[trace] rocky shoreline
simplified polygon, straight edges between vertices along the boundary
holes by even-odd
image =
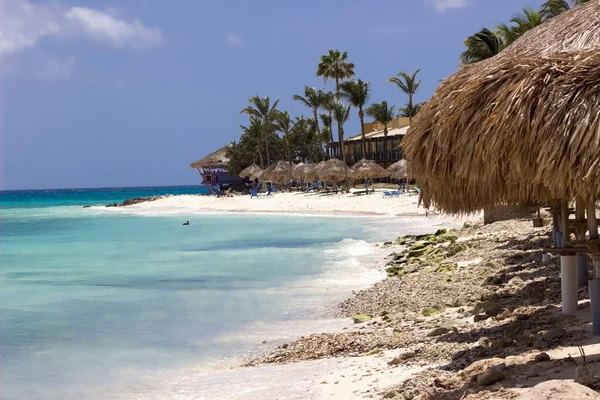
[[[170,197],[172,195],[159,195],[155,196],[150,196],[134,198],[124,200],[122,203],[116,202],[104,206],[106,207],[121,207],[133,205],[141,203],[150,202]],[[83,208],[88,208],[93,207],[90,205],[84,205]]]
[[[528,387],[564,375],[568,376],[593,389],[600,389],[599,381],[592,379],[596,364],[590,361],[576,374],[577,344],[593,339],[580,318],[562,315],[560,307],[560,270],[558,257],[542,262],[542,247],[550,247],[549,227],[533,228],[531,221],[507,221],[484,226],[466,227],[457,232],[438,231],[434,234],[402,237],[385,244],[390,250],[386,269],[388,278],[342,302],[337,311],[340,317],[353,318],[354,325],[343,332],[314,334],[283,345],[247,362],[246,366],[273,363],[288,363],[334,357],[386,357],[387,350],[401,350],[400,354],[388,360],[388,369],[425,365],[426,370],[395,386],[368,388],[360,397],[408,399],[491,399],[530,396]],[[566,346],[574,346],[573,358],[550,356]],[[587,388],[572,382],[560,383],[570,385],[569,390],[584,393]],[[581,308],[589,308],[586,289],[580,291]],[[388,372],[382,369],[369,374]],[[552,392],[554,386],[543,389]]]

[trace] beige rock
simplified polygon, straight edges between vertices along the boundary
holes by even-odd
[[[600,395],[592,390],[575,382],[562,380],[550,380],[538,384],[532,388],[522,391],[517,400],[528,400],[532,399],[539,400],[600,400]]]
[[[477,381],[478,385],[483,386],[488,386],[505,379],[505,374],[499,370],[501,369],[494,367],[490,367],[484,373],[477,375]]]

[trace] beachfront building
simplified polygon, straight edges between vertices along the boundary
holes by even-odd
[[[197,161],[194,162],[189,165],[190,168],[197,169],[202,179],[202,184],[205,185],[210,192],[216,189],[221,189],[229,187],[236,189],[243,189],[243,180],[239,177],[233,176],[228,172],[227,167],[229,160],[227,156],[227,148],[231,145],[227,145]]]
[[[400,144],[409,127],[409,118],[398,117],[388,124],[388,130],[387,141],[384,135],[383,125],[375,122],[369,122],[365,123],[365,136],[366,154],[364,158],[376,161],[380,165],[385,168],[397,161],[403,159],[403,155]],[[344,141],[344,151],[347,165],[352,165],[363,158],[361,150],[362,136],[360,133],[357,135],[349,137]],[[339,143],[335,142],[328,145],[331,152],[331,157],[335,158],[339,158]]]

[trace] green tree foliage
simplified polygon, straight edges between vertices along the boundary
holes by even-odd
[[[355,75],[354,71],[355,65],[348,61],[347,51],[342,53],[337,49],[335,50],[329,50],[326,54],[321,56],[320,62],[317,68],[317,76],[322,77],[325,81],[334,80],[336,87],[336,100],[340,101],[340,85],[341,81],[351,78]]]
[[[388,125],[394,118],[395,107],[393,106],[390,107],[386,101],[381,102],[383,103],[375,103],[373,104],[365,110],[366,114],[373,118],[375,122],[377,122],[384,125],[384,152],[387,158],[387,145]]]
[[[248,114],[249,116],[253,116],[260,119],[262,123],[263,139],[265,144],[266,160],[266,164],[269,165],[272,160],[276,160],[276,158],[272,158],[270,152],[270,140],[268,140],[276,129],[276,122],[279,112],[276,108],[279,102],[279,98],[271,104],[269,96],[264,97],[254,96],[249,99],[249,106],[240,111],[241,114]]]
[[[421,110],[422,106],[426,103],[422,102],[412,105],[408,104],[407,103],[405,107],[398,108],[399,115],[398,113],[398,117],[411,118],[413,117]]]
[[[496,33],[501,39],[504,48],[512,44],[528,31],[540,25],[545,21],[541,13],[532,9],[523,9],[523,11],[513,17],[510,21],[513,25],[499,24],[496,30]]]
[[[411,126],[412,124],[412,117],[416,114],[415,109],[413,102],[413,98],[421,83],[421,80],[417,80],[416,78],[421,69],[417,69],[414,73],[410,74],[402,71],[398,72],[396,76],[388,79],[387,82],[395,84],[402,92],[408,96],[408,104],[405,110],[408,114],[410,121]]]
[[[342,96],[348,103],[357,108],[361,127],[361,151],[362,159],[366,157],[365,131],[364,126],[364,113],[363,108],[369,100],[370,94],[370,90],[369,83],[359,79],[354,81],[346,81],[341,84],[341,92]]]
[[[466,49],[462,52],[460,57],[463,64],[469,64],[479,62],[497,55],[501,51],[503,44],[501,38],[493,32],[486,28],[483,28],[482,30],[470,36],[465,40],[464,45]]]
[[[586,3],[591,0],[572,0],[569,2],[565,0],[548,0],[544,3],[543,3],[540,9],[540,13],[545,21],[569,10],[573,7]]]
[[[347,106],[340,102],[337,102],[332,105],[333,116],[337,123],[338,127],[338,140],[340,147],[340,159],[345,161],[345,150],[343,145],[344,139],[344,123],[349,120],[350,116],[351,105]]]

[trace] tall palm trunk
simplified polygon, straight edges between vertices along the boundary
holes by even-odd
[[[412,98],[413,100],[413,95],[411,94],[409,94],[409,101],[408,105],[409,109],[409,125],[412,125],[412,120],[414,112]]]
[[[366,139],[365,135],[364,122],[364,113],[362,109],[362,106],[359,106],[359,117],[361,125],[361,148],[362,158],[365,159],[366,157],[366,145],[365,141]]]
[[[257,150],[259,157],[261,169],[263,169],[265,168],[264,161],[262,153],[260,149],[260,145],[259,147],[258,145]]]
[[[322,150],[322,141],[321,137],[319,124],[318,119],[318,108],[314,106],[313,111],[313,117],[315,122],[316,136],[315,140],[318,148],[321,150],[322,160],[325,161],[326,157],[325,158],[325,154]]]
[[[269,137],[269,133],[267,130],[265,133],[265,145],[267,166],[270,165],[270,157],[269,144],[268,135]]]
[[[332,144],[334,143],[333,138],[333,132],[332,128],[333,124],[332,113],[331,109],[328,111],[329,115],[329,119],[331,122],[328,127],[331,135],[330,139],[329,154],[329,158],[333,158],[333,149]]]
[[[345,162],[345,152],[343,140],[344,133],[343,128],[343,123],[338,121],[338,141],[340,149],[340,160]]]

